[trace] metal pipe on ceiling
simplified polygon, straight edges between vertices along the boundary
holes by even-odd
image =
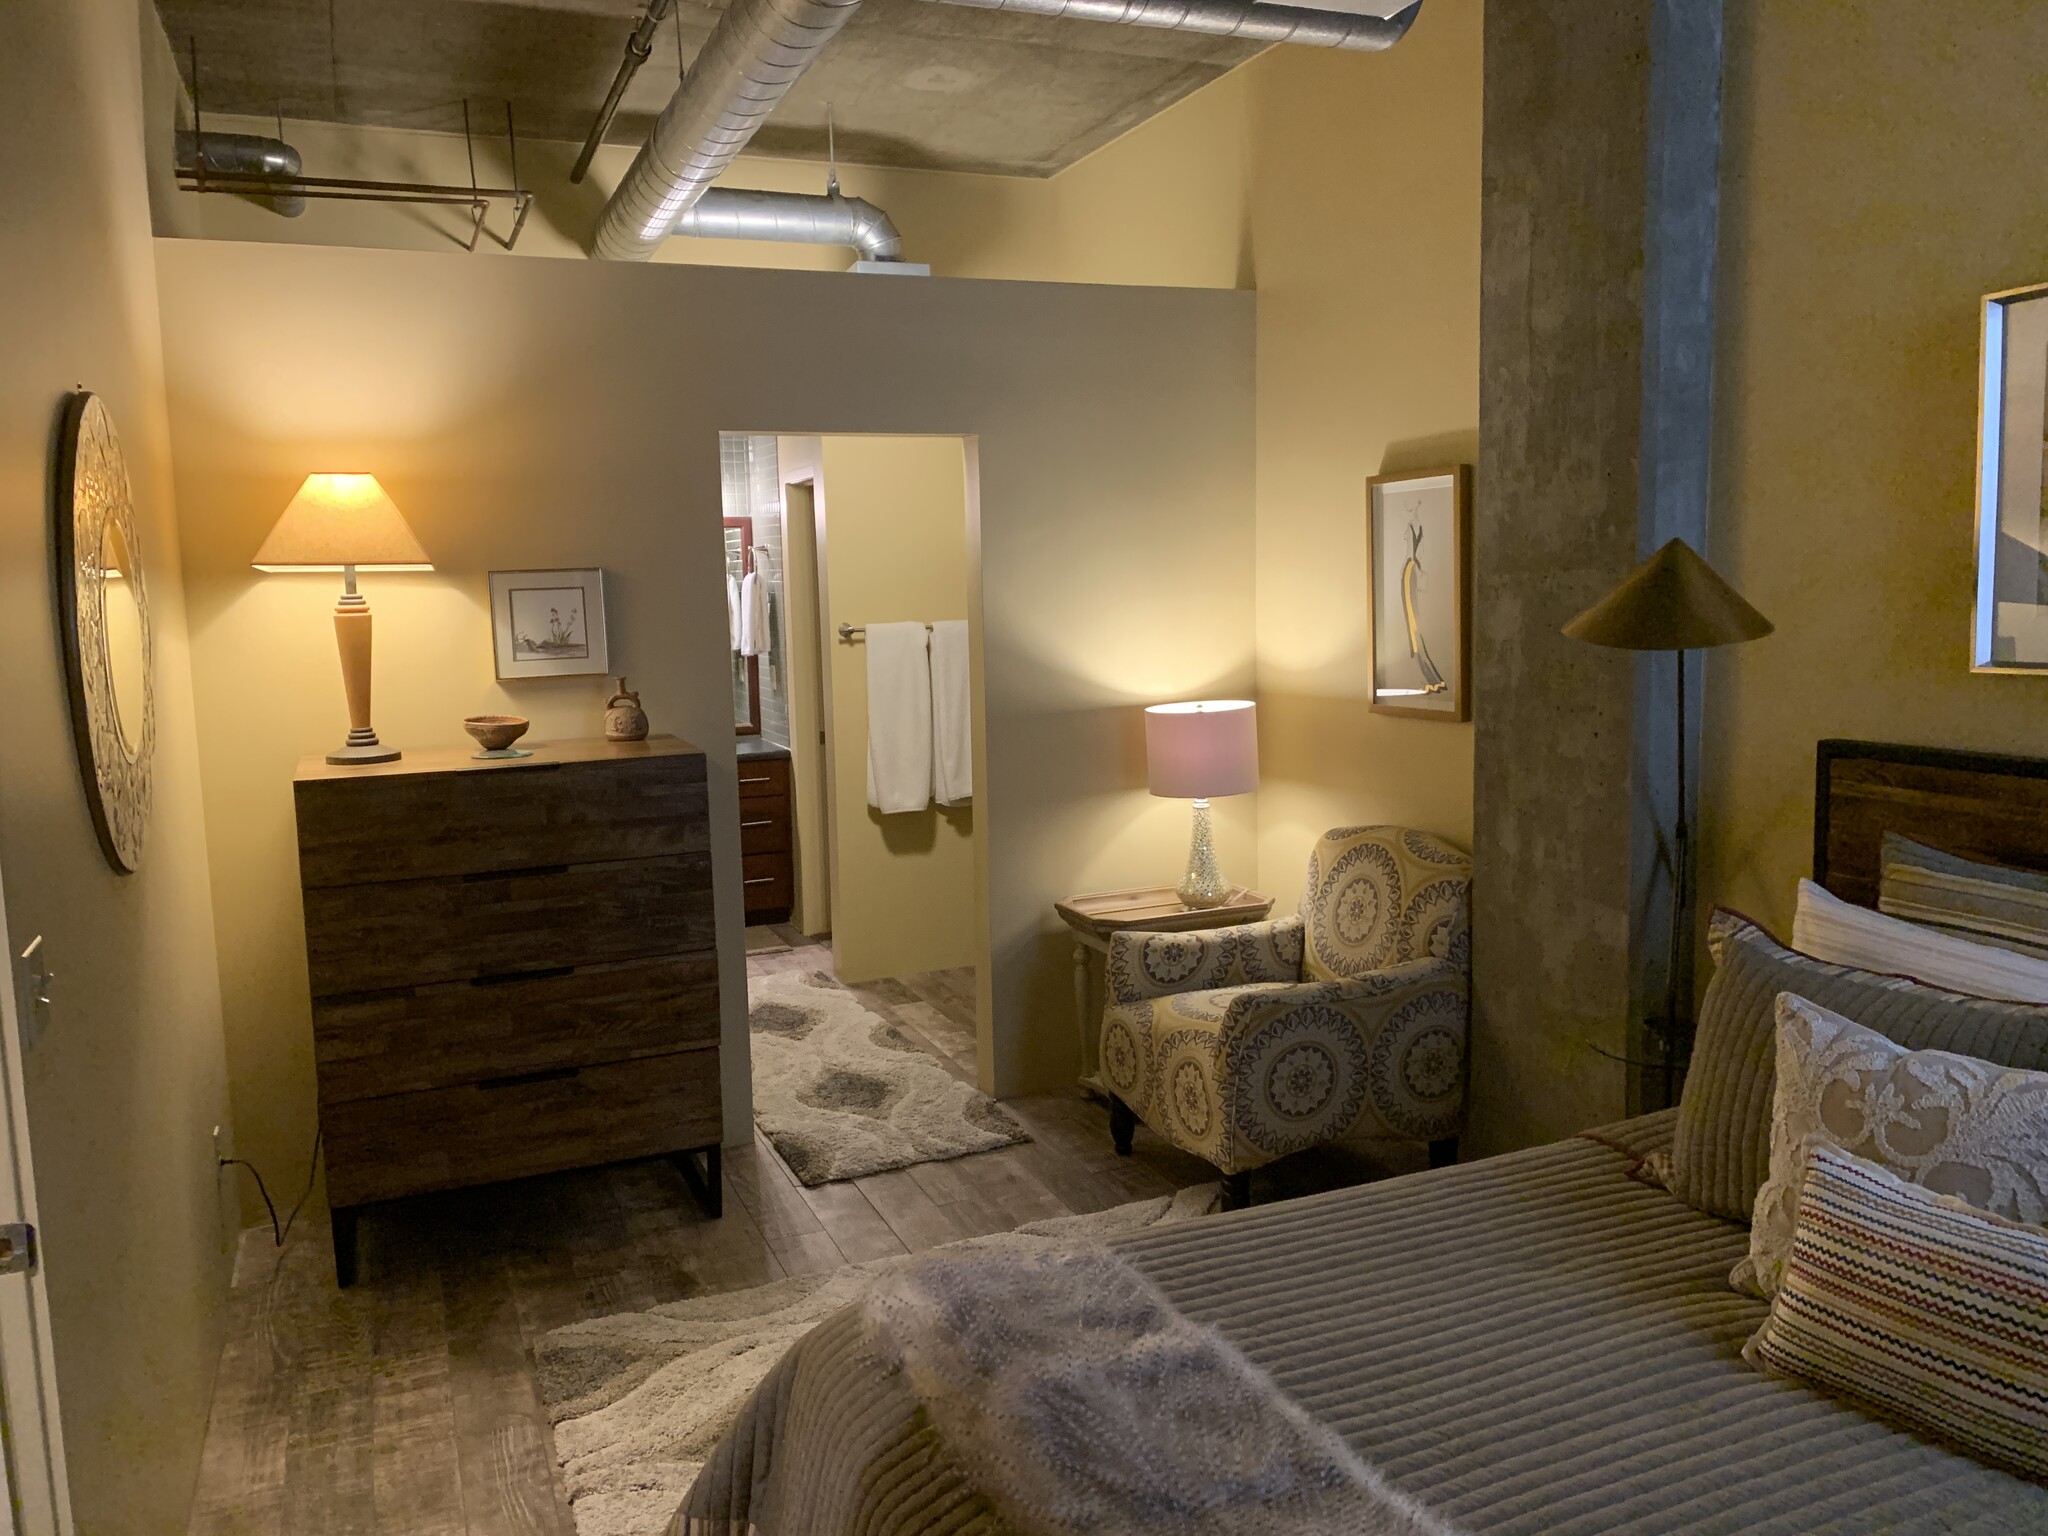
[[[745,239],[851,247],[868,261],[901,261],[903,241],[885,212],[863,199],[843,196],[745,190],[711,187],[677,218],[672,234],[711,238]]]
[[[592,252],[603,259],[648,260],[678,220],[727,168],[807,67],[858,8],[859,0],[733,0],[704,44],[687,77],[668,104],[599,219]]]
[[[645,13],[625,42],[625,53],[609,91],[570,174],[571,183],[581,183],[597,150],[601,144],[624,94],[635,74],[651,55],[655,30],[673,9],[674,0],[649,0]]]
[[[292,182],[300,178],[303,167],[301,153],[283,139],[247,134],[179,129],[174,138],[174,168],[178,173],[196,177],[202,183],[208,175],[240,178],[236,191],[286,217],[298,218],[305,212],[305,197],[285,191],[273,193],[249,178],[260,177]]]
[[[1053,17],[1061,17],[1200,33],[1255,41],[1371,51],[1389,49],[1406,34],[1419,12],[1422,0],[1387,18],[1251,0],[933,0],[940,3]]]

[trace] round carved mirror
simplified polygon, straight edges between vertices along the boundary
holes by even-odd
[[[58,586],[74,732],[87,796],[102,847],[114,869],[126,873],[138,868],[150,806],[154,713],[151,637],[146,585],[128,479],[112,419],[99,397],[83,391],[67,400],[60,435],[56,518]]]

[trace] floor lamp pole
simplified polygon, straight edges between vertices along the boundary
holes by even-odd
[[[1673,651],[1676,667],[1676,797],[1673,832],[1671,918],[1661,1049],[1665,1108],[1670,1106],[1676,1091],[1676,1051],[1678,1046],[1681,957],[1687,937],[1686,895],[1690,870],[1690,832],[1687,802],[1687,755],[1686,650]]]

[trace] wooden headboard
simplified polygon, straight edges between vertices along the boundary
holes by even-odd
[[[2048,759],[1846,740],[1824,740],[1818,743],[1813,879],[1843,900],[1873,908],[1877,905],[1881,846],[1885,833],[1894,832],[1949,853],[2027,869],[2048,870]]]

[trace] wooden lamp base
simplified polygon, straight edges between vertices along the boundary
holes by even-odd
[[[370,723],[372,620],[366,600],[355,590],[355,571],[346,567],[346,587],[334,610],[334,622],[351,725],[344,745],[326,755],[326,762],[337,765],[360,765],[397,761],[403,756],[400,750],[382,745]]]

